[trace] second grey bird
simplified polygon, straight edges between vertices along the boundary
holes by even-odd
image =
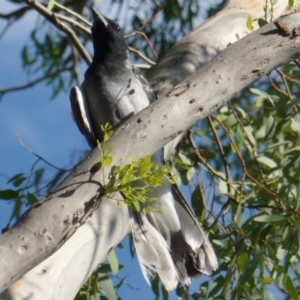
[[[72,88],[70,95],[72,109],[78,126],[92,148],[96,146],[98,140],[103,141],[103,133],[99,127],[108,122],[116,128],[133,115],[148,106],[156,97],[147,81],[131,64],[128,52],[128,47],[118,24],[106,18],[93,9],[93,16],[92,35],[94,50],[94,55],[92,63],[85,73],[85,79],[81,86]],[[178,282],[189,284],[192,277],[202,274],[210,275],[219,266],[213,249],[202,228],[197,221],[192,211],[178,188],[166,181],[164,186],[153,191],[151,196],[158,198],[154,205],[161,213],[150,211],[147,215],[137,212],[130,212],[131,229],[137,256],[145,279],[149,282],[147,274],[147,268],[151,269],[158,273],[160,279],[168,291],[176,288]],[[153,157],[154,161],[163,163],[163,151],[159,150]]]

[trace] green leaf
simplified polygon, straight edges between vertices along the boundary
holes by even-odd
[[[100,280],[100,288],[104,293],[109,300],[118,300],[118,298],[114,289],[113,284],[110,278],[106,276],[102,276]]]
[[[32,194],[30,192],[27,196],[27,199],[28,203],[30,206],[36,203],[37,201],[38,203],[38,199]]]
[[[249,30],[252,31],[254,30],[254,28],[252,20],[250,13],[247,19],[246,24],[246,25]]]
[[[148,172],[151,167],[151,156],[148,156],[143,159],[142,160],[140,164],[139,172],[139,176],[143,176]]]
[[[244,126],[244,129],[250,142],[252,146],[255,146],[256,144],[256,140],[253,135],[253,127],[250,125],[246,126]]]
[[[169,292],[165,289],[163,285],[161,285],[162,294],[163,298],[163,300],[169,300]]]
[[[258,95],[259,97],[258,96],[256,103],[257,101],[256,105],[255,103],[256,107],[260,107],[262,104],[261,102],[260,104],[258,100],[260,99],[261,100],[265,100],[263,99],[269,100],[272,105],[273,106],[274,106],[274,102],[273,98],[277,99],[276,98],[275,96],[272,96],[265,92],[261,90],[254,88],[250,88],[249,90],[254,94]]]
[[[288,110],[294,107],[295,106],[297,106],[300,102],[300,98],[296,98],[298,99],[293,99],[287,102],[285,106],[285,109]]]
[[[13,183],[14,187],[19,187],[26,179],[26,177],[20,177],[16,179],[16,181],[15,179]]]
[[[110,166],[108,165],[112,165],[111,164],[113,160],[114,159],[110,156],[105,156],[103,162],[102,166],[105,167]]]
[[[225,278],[221,275],[219,276],[215,279],[214,279],[212,287],[209,294],[208,295],[207,299],[216,298],[213,296],[218,295],[219,291],[224,287]]]
[[[157,275],[155,275],[151,277],[151,286],[152,290],[156,297],[156,299],[158,299],[160,295],[159,284],[159,279]]]
[[[187,173],[186,177],[187,175],[187,180],[190,181],[194,178],[196,171],[194,167],[190,167],[192,168],[188,168]]]
[[[241,285],[247,283],[249,280],[249,278],[252,278],[255,271],[259,267],[261,259],[261,250],[259,246],[257,245],[256,244],[255,250],[252,255],[253,255],[253,258],[249,262],[247,265],[246,271],[244,273],[241,277],[240,282],[239,284]]]
[[[108,143],[110,144],[106,145],[106,153],[110,153],[113,151],[114,145],[112,143]]]
[[[10,179],[9,179],[7,183],[8,183],[8,184],[13,182],[19,179],[19,178],[23,178],[24,176],[24,174],[23,173],[19,173],[15,175]]]
[[[268,24],[268,22],[264,19],[260,18],[259,17],[258,22],[259,27],[262,27]]]
[[[237,265],[240,273],[244,273],[247,267],[248,261],[249,257],[248,259],[248,254],[245,252],[243,252],[237,259]]]
[[[109,253],[107,257],[108,260],[112,271],[115,274],[117,274],[119,269],[119,265],[117,257],[115,252],[113,248]]]
[[[247,119],[247,115],[245,111],[240,107],[236,107],[235,109],[240,113],[243,119]]]
[[[287,216],[279,215],[259,215],[261,216],[254,217],[254,221],[259,222],[271,223],[274,222],[281,222],[287,220]]]
[[[260,282],[261,281],[263,285],[270,284],[274,282],[274,279],[270,277],[262,277],[264,278],[260,278]]]
[[[6,189],[8,190],[0,190],[0,199],[6,200],[10,200],[15,199],[19,196],[19,192],[11,189]]]
[[[298,133],[300,133],[300,123],[298,122],[293,118],[291,118],[291,124],[290,126],[292,130]]]
[[[283,280],[284,288],[291,298],[289,299],[295,300],[300,300],[298,292],[294,285],[292,280],[291,279],[288,275],[285,275]]]
[[[265,156],[261,156],[256,159],[261,163],[262,163],[267,166],[271,169],[276,167],[278,166],[276,162],[273,160]]]
[[[221,194],[226,195],[228,194],[228,187],[227,182],[224,182],[226,181],[220,179],[219,182],[219,190]]]
[[[133,203],[132,201],[132,206],[129,207],[131,207],[133,211],[138,212],[140,211],[140,205],[138,201],[134,201]]]
[[[48,2],[47,9],[51,11],[53,9],[55,2],[55,0],[48,0]]]
[[[180,152],[179,155],[179,156],[181,160],[185,165],[192,166],[193,164],[193,163],[187,156]]]
[[[104,124],[106,125],[101,125],[101,128],[104,133],[103,143],[104,142],[105,142],[111,137],[113,133],[112,126],[108,123]]]

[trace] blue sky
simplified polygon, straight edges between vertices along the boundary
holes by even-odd
[[[8,188],[7,180],[18,173],[29,173],[36,158],[20,144],[15,134],[19,135],[23,142],[36,153],[58,167],[63,168],[69,168],[77,162],[79,158],[88,148],[84,138],[79,132],[71,117],[71,111],[69,102],[68,93],[59,95],[55,100],[51,100],[51,90],[42,83],[26,90],[5,94],[0,103],[0,190]],[[23,84],[37,78],[39,74],[28,75],[21,67],[21,50],[28,40],[28,35],[35,26],[36,16],[35,12],[29,12],[22,21],[12,25],[0,41],[0,88]],[[119,294],[123,299],[141,299],[146,300],[156,298],[144,280],[136,260],[130,259],[128,238],[123,243],[125,249],[117,251],[121,263],[127,266],[118,276],[122,277],[127,275],[127,282],[139,290],[133,290],[125,285]],[[0,201],[0,228],[4,228],[8,222],[13,206],[12,202]],[[0,12],[11,12],[15,7],[5,1],[1,1]],[[7,23],[0,19],[0,33]],[[193,285],[194,291],[200,283],[197,279]],[[53,170],[47,166],[49,174],[53,174]],[[178,299],[173,293],[170,299]]]

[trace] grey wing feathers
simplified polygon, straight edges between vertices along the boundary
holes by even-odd
[[[157,99],[157,98],[156,94],[154,90],[147,80],[142,74],[138,68],[133,65],[132,66],[132,71],[134,75],[138,80],[141,84],[143,88],[144,92],[145,92],[150,103],[151,103]]]

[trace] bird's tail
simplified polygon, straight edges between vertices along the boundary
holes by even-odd
[[[154,270],[157,272],[166,289],[170,291],[176,288],[178,282],[190,284],[191,278],[201,274],[210,275],[218,266],[217,259],[213,249],[202,228],[199,224],[181,192],[176,186],[172,186],[168,181],[164,186],[154,191],[152,196],[156,197],[155,207],[160,213],[155,212],[151,210],[146,216],[141,213],[132,213],[131,218],[132,233],[138,259],[144,276],[148,283],[147,268]]]

